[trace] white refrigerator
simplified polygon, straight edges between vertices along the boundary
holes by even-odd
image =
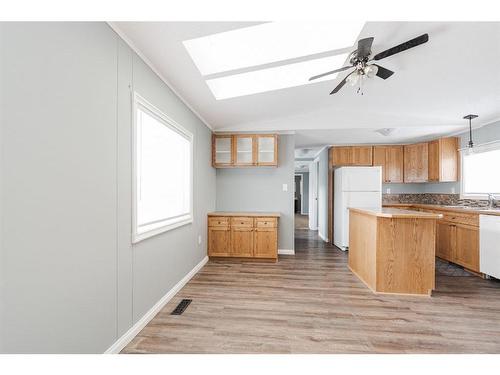
[[[366,208],[377,208],[381,207],[382,197],[382,180],[381,175],[382,171],[380,166],[376,167],[341,167],[334,170],[334,220],[333,224],[334,244],[342,250],[348,250],[349,244],[349,207]]]

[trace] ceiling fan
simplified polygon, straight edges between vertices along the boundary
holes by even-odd
[[[336,93],[348,82],[352,87],[359,83],[358,92],[360,92],[363,79],[377,76],[385,80],[394,74],[394,72],[379,65],[370,62],[377,61],[417,46],[427,42],[429,38],[427,33],[417,37],[381,52],[371,57],[371,49],[374,38],[371,37],[358,40],[358,48],[350,54],[349,59],[350,66],[347,66],[317,75],[308,79],[310,81],[332,74],[353,68],[355,69],[345,77],[330,94],[331,95]]]

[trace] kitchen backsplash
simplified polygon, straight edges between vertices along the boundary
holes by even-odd
[[[450,194],[428,193],[414,193],[412,194],[382,194],[382,204],[409,203],[429,204],[446,205],[457,205],[479,207],[485,207],[489,204],[487,200],[460,199],[460,194]]]

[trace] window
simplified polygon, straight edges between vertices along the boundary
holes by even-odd
[[[193,135],[188,132],[138,95],[134,96],[134,166],[133,239],[134,243],[160,233],[189,223],[193,221],[192,198],[193,183],[192,179],[193,161]]]
[[[483,199],[487,197],[487,194],[491,194],[500,195],[500,173],[498,173],[500,165],[500,141],[486,145],[480,146],[474,148],[472,153],[468,153],[468,150],[462,150],[462,183],[461,192],[463,198]]]

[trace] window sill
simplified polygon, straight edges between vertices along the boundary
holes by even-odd
[[[190,224],[193,222],[193,218],[190,217],[183,220],[173,223],[165,225],[152,229],[139,233],[133,233],[132,244],[136,244],[144,240],[166,232],[172,230],[176,228]]]

